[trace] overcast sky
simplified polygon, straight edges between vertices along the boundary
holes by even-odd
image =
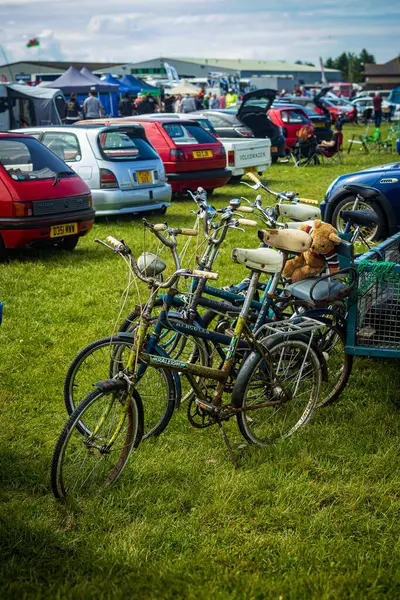
[[[146,0],[0,0],[0,43],[10,63],[21,60],[66,60],[132,62],[163,56],[186,56],[240,58],[255,58],[292,61],[299,59],[317,63],[319,57],[336,56],[344,51],[360,52],[363,47],[374,54],[378,62],[386,62],[400,53],[400,3],[396,0]],[[39,36],[41,48],[26,49],[27,39]],[[6,61],[0,56],[0,64]]]

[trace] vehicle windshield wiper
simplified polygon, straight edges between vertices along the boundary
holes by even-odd
[[[71,175],[72,174],[71,171],[61,171],[57,173],[56,172],[54,177],[53,186],[54,186],[59,182],[62,177]]]

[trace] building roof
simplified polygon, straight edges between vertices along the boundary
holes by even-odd
[[[33,61],[21,60],[16,62],[5,65],[0,65],[3,66],[9,67],[21,64],[26,64],[40,67],[44,68],[48,67],[52,69],[57,69],[61,71],[65,71],[71,66],[72,66],[79,70],[84,67],[88,68],[91,71],[100,70],[103,68],[111,68],[109,67],[119,66],[122,62],[114,63],[106,63],[72,61]]]
[[[231,69],[239,71],[252,71],[279,72],[284,71],[307,72],[321,72],[321,67],[317,66],[313,67],[308,65],[294,63],[290,63],[283,61],[270,61],[258,59],[237,59],[215,58],[201,58],[175,57],[175,60],[179,60],[183,62],[194,63],[216,67]],[[329,69],[325,68],[325,72],[331,72],[340,73],[340,71],[335,69]],[[169,58],[168,60],[174,61],[174,58]]]
[[[400,57],[397,57],[383,64],[367,64],[365,68],[365,77],[374,76],[381,76],[396,75],[400,75]]]

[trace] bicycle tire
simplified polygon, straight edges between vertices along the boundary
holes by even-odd
[[[352,370],[353,360],[353,356],[346,353],[346,337],[345,326],[333,320],[337,318],[336,314],[327,308],[323,316],[332,319],[332,325],[327,323],[327,328],[325,332],[317,330],[314,334],[314,341],[319,352],[323,352],[326,360],[327,374],[328,378],[327,381],[322,381],[320,399],[317,404],[317,408],[321,408],[326,407],[334,403],[339,397],[341,393],[346,386]],[[307,303],[303,301],[291,298],[288,302],[282,305],[282,311],[291,312],[293,316],[297,314],[305,315],[310,310],[312,317],[314,308]],[[340,355],[336,359],[332,357],[332,340],[328,343],[330,347],[326,347],[324,340],[324,336],[329,335],[333,330],[336,341],[340,343]]]
[[[113,430],[111,420],[116,416],[116,423],[121,416],[116,414],[119,408],[123,406],[122,394],[126,396],[128,392],[124,390],[116,394],[112,391],[106,392],[96,389],[89,394],[70,416],[59,437],[54,450],[51,467],[51,485],[54,496],[58,499],[65,499],[69,491],[85,488],[90,493],[106,485],[111,485],[117,481],[128,461],[133,449],[137,447],[142,439],[144,423],[143,407],[140,396],[135,389],[129,399],[129,404],[125,418],[127,425],[126,431],[121,430],[122,438],[122,448],[115,446],[119,439],[119,433],[108,454],[104,450],[105,446],[104,441],[111,438]],[[113,411],[111,408],[102,423],[100,431],[109,428],[102,436],[97,436],[98,443],[94,444],[89,435],[83,435],[80,425],[83,421],[87,423],[91,420],[87,412],[104,398],[110,403],[110,396],[114,396]],[[76,461],[81,457],[82,464],[79,470],[72,468],[70,473],[67,466],[67,451],[71,447],[71,459],[72,463],[75,454]],[[99,481],[94,481],[96,465],[100,466]],[[98,423],[104,413],[104,408],[94,416]],[[116,462],[108,460],[114,451],[117,453]],[[91,467],[92,463],[96,463],[92,470],[86,475],[87,468]],[[79,451],[73,452],[76,447]]]
[[[272,368],[265,364],[264,358],[257,352],[252,352],[246,360],[239,372],[232,394],[232,405],[237,408],[248,408],[247,412],[239,412],[236,416],[238,426],[241,434],[249,443],[262,447],[287,439],[309,421],[317,404],[321,380],[321,367],[317,352],[305,340],[292,337],[275,335],[268,340],[264,340],[263,344],[267,350]],[[256,394],[255,404],[264,402],[266,395],[268,401],[279,402],[275,405],[256,409],[251,413],[251,393]],[[304,401],[300,396],[305,393],[300,390],[300,376],[305,380],[310,379],[309,391],[306,390]],[[300,408],[299,415],[292,419],[290,413],[294,411],[295,400],[296,406]],[[297,385],[294,376],[297,365],[301,368]],[[291,382],[296,384],[294,395],[290,391],[289,386]],[[277,374],[278,385],[274,378]],[[260,366],[262,370],[258,373]]]
[[[81,350],[73,360],[67,372],[64,383],[64,400],[67,412],[70,416],[80,402],[87,396],[91,388],[96,381],[107,378],[112,378],[123,366],[121,362],[121,355],[118,356],[118,349],[126,348],[128,353],[134,341],[120,336],[102,338],[93,342]],[[161,367],[147,367],[144,377],[135,386],[141,396],[145,412],[145,428],[143,439],[160,435],[165,430],[171,419],[177,402],[176,389],[173,377],[170,371]],[[165,392],[152,393],[152,388],[148,384],[149,376],[154,377],[156,373]],[[102,363],[100,357],[97,364],[91,371],[89,361],[98,350],[98,357],[100,352],[109,349],[109,357],[106,352]],[[80,372],[81,382],[76,378]],[[110,363],[107,368],[107,357]],[[85,432],[84,426],[81,433]]]

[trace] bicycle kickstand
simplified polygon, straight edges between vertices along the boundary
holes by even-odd
[[[238,465],[235,453],[234,453],[231,445],[223,427],[222,422],[219,418],[217,421],[219,429],[221,433],[226,445],[232,462],[236,470],[237,468],[238,470]]]

